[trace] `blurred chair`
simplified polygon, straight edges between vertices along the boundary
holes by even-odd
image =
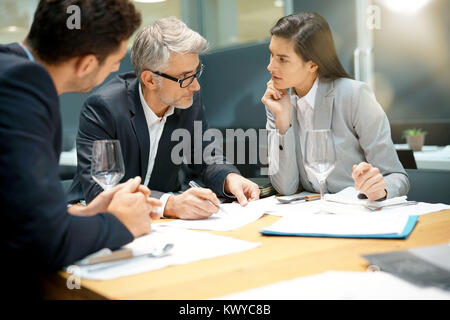
[[[413,151],[411,150],[397,150],[397,154],[399,158],[400,161],[405,169],[417,169],[417,165],[415,160]]]
[[[440,170],[433,170],[421,169],[417,170],[411,169],[405,169],[409,176],[410,186],[410,190],[408,194],[408,199],[418,201],[434,203],[443,203],[450,204],[450,171]]]
[[[73,179],[76,173],[77,169],[77,167],[76,166],[64,165],[59,165],[59,175],[61,180],[64,180]]]
[[[65,193],[66,195],[68,191],[70,186],[71,186],[73,180],[71,179],[67,180],[61,180],[61,182]]]
[[[239,45],[209,52],[202,56],[202,62],[206,65],[206,70],[200,81],[202,88],[202,96],[205,107],[205,114],[209,127],[221,130],[224,138],[223,142],[224,152],[227,156],[227,144],[233,145],[233,140],[227,140],[226,129],[241,129],[245,131],[265,128],[266,122],[266,112],[261,100],[270,79],[270,74],[267,70],[270,54],[268,41]],[[230,159],[245,177],[259,177],[261,164],[249,164],[250,138],[245,137],[245,163],[239,165],[236,158],[237,152],[237,142],[234,143],[234,160]]]

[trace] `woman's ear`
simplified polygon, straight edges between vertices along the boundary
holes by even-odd
[[[308,61],[308,65],[307,68],[310,73],[314,73],[318,71],[318,65],[312,61]]]
[[[151,71],[147,70],[141,73],[141,83],[150,90],[159,88],[155,76]]]

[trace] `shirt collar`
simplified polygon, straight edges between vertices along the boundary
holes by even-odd
[[[25,52],[29,60],[33,62],[34,61],[35,61],[34,57],[33,56],[26,46],[20,42],[18,42],[18,43]]]
[[[159,121],[165,120],[165,119],[173,114],[175,108],[172,106],[170,106],[162,118],[158,117],[148,105],[143,95],[141,83],[139,83],[139,94],[141,103],[143,107],[146,118],[149,125],[151,125]]]
[[[300,101],[304,100],[314,109],[315,104],[315,100],[318,86],[318,81],[319,77],[316,77],[315,81],[314,81],[313,85],[309,91],[306,95],[300,98],[295,92],[296,91],[292,88],[290,92],[291,96],[291,101],[296,104]]]

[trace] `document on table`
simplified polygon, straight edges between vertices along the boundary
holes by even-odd
[[[330,237],[359,237],[363,238],[370,237],[403,238],[409,234],[417,221],[417,217],[410,217],[406,215],[388,215],[362,214],[358,216],[339,215],[329,214],[298,214],[283,217],[272,225],[261,230],[261,234],[270,235],[303,236]]]
[[[428,300],[446,300],[450,299],[450,293],[434,287],[427,287],[425,288],[416,286],[385,272],[351,272],[330,271],[320,274],[283,281],[268,285],[216,298],[213,300],[314,300],[318,299],[331,300],[337,299],[346,300],[395,300],[399,299]]]
[[[355,188],[349,187],[335,194],[325,194],[325,202],[320,201],[302,202],[297,202],[290,204],[276,204],[272,205],[271,209],[267,211],[268,214],[280,216],[286,216],[292,214],[316,213],[322,209],[327,212],[342,215],[361,215],[361,213],[382,215],[383,214],[402,214],[414,216],[450,209],[450,205],[444,204],[435,204],[419,202],[417,205],[400,205],[406,201],[406,197],[400,197],[379,202],[378,204],[397,202],[399,206],[392,206],[383,208],[379,211],[371,211],[364,206],[368,204],[368,200],[362,200],[357,197],[359,193]]]
[[[358,199],[359,191],[352,187],[349,187],[335,194],[325,194],[325,210],[332,213],[341,214],[351,214],[374,213],[365,207],[371,201]],[[398,206],[395,205],[383,208],[379,211],[376,211],[377,214],[404,214],[412,216],[420,215],[443,210],[450,209],[450,205],[442,204],[433,204],[420,202],[414,205],[401,205],[407,202],[407,196],[388,199],[383,201],[375,202],[377,204],[382,206],[389,204],[398,204]]]
[[[250,202],[244,207],[243,207],[237,203],[233,203],[221,204],[221,207],[226,211],[225,213],[221,211],[212,215],[208,219],[198,220],[183,220],[181,219],[169,222],[159,223],[162,225],[181,228],[202,230],[223,231],[228,231],[237,229],[254,221],[260,218],[272,204],[274,197],[271,197]]]
[[[69,266],[66,270],[81,278],[95,280],[108,280],[140,273],[164,268],[168,266],[186,264],[191,262],[230,254],[248,250],[258,247],[261,243],[240,240],[227,237],[214,235],[209,233],[166,227],[156,224],[152,226],[152,230],[148,235],[138,238],[131,243],[123,247],[125,249],[132,249],[135,255],[151,252],[154,247],[167,243],[172,243],[173,247],[169,255],[157,258],[153,257],[143,256],[122,260],[89,266]],[[93,272],[99,267],[104,268]]]

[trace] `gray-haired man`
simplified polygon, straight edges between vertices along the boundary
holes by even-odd
[[[87,99],[81,113],[79,131],[77,136],[78,170],[69,195],[70,202],[79,199],[80,189],[88,202],[102,190],[90,177],[90,159],[93,141],[104,139],[118,139],[121,143],[126,169],[125,180],[132,176],[141,176],[144,182],[152,191],[151,196],[159,198],[163,204],[158,213],[165,216],[186,219],[199,219],[206,218],[217,211],[218,199],[216,195],[222,196],[226,195],[235,196],[241,205],[259,198],[259,189],[256,184],[242,177],[234,166],[225,163],[225,158],[221,154],[215,154],[213,163],[204,160],[200,163],[196,163],[191,159],[190,167],[198,174],[208,188],[192,188],[180,195],[171,194],[179,190],[178,173],[181,165],[171,160],[172,150],[179,142],[171,136],[175,129],[183,129],[190,133],[191,140],[189,152],[192,156],[202,154],[207,146],[200,135],[194,135],[194,122],[199,120],[202,125],[202,133],[207,130],[198,80],[203,70],[199,55],[207,50],[208,45],[205,39],[176,18],[165,18],[157,21],[140,32],[133,45],[131,56],[135,71],[117,76]]]

